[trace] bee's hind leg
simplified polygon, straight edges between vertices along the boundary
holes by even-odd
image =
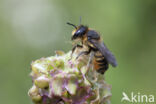
[[[94,57],[94,53],[93,50],[90,54],[87,65],[87,72],[89,70],[92,65],[93,55]]]
[[[93,72],[93,78],[94,78],[93,82],[96,82],[97,80],[97,72],[94,71],[97,71],[92,68],[94,68],[93,65],[93,61],[94,53],[93,50],[90,54],[87,66],[87,70],[86,74],[91,68]]]

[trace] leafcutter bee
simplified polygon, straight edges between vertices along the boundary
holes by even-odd
[[[91,62],[93,62],[94,68],[98,72],[102,74],[104,74],[107,69],[108,69],[110,63],[114,68],[115,66],[116,68],[117,64],[116,60],[114,56],[108,49],[102,40],[100,36],[96,31],[91,29],[86,26],[79,24],[81,25],[77,26],[73,24],[68,22],[67,24],[72,26],[76,29],[73,30],[71,40],[74,41],[82,43],[80,44],[82,45],[77,44],[73,47],[72,52],[72,54],[77,47],[82,48],[86,47],[89,48],[85,51],[83,51],[78,54],[77,58],[82,55],[89,55],[92,51],[94,54],[92,58],[91,57]]]

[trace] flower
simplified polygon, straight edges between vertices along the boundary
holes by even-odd
[[[92,65],[90,65],[89,69],[87,65],[88,63],[88,58],[90,58],[86,55],[80,56],[77,60],[76,57],[80,50],[76,50],[73,54],[71,59],[71,51],[65,54],[64,52],[60,51],[56,51],[56,55],[54,56],[39,59],[31,63],[31,72],[30,74],[32,78],[33,83],[33,87],[28,91],[28,94],[32,100],[35,104],[108,104],[110,103],[111,91],[110,93],[111,87],[111,86],[105,83],[103,75],[98,74],[95,70],[94,71]]]

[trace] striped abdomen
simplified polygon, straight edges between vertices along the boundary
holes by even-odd
[[[96,72],[100,72],[98,73],[104,74],[104,73],[108,68],[108,62],[107,61],[102,54],[98,51],[96,51],[94,55],[93,63],[94,65],[94,69],[98,71]]]

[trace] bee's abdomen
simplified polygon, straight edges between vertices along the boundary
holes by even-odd
[[[108,62],[107,61],[101,53],[97,52],[95,52],[94,59],[93,63],[94,61],[94,69],[98,71],[96,72],[102,73],[100,74],[104,74],[104,73],[108,68]]]

